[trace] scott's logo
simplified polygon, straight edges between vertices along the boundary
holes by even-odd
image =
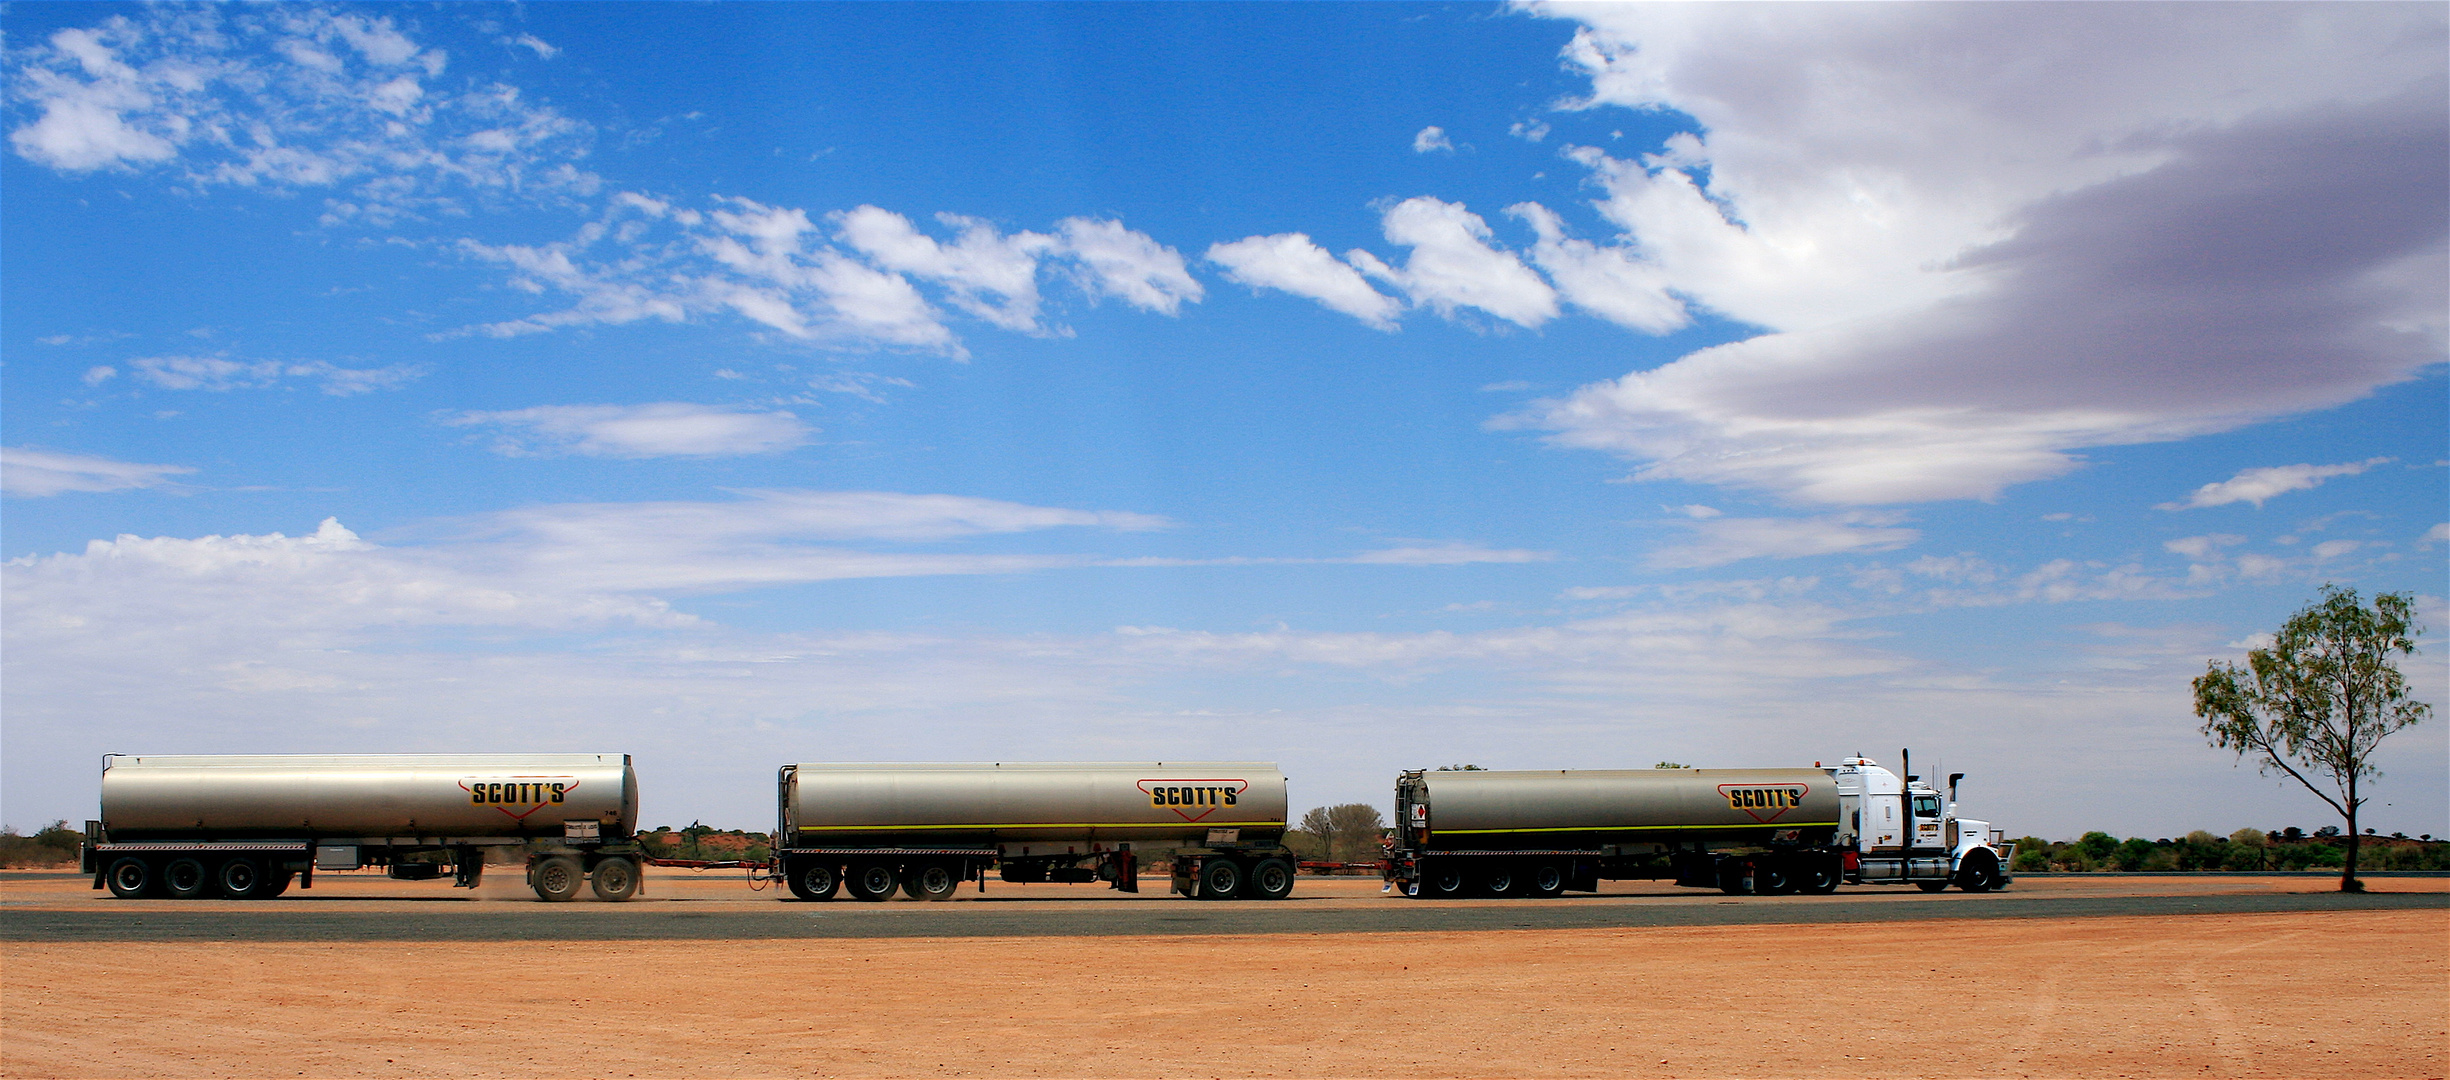
[[[518,776],[502,778],[462,778],[458,785],[471,794],[471,805],[491,806],[513,819],[522,821],[544,806],[564,803],[569,793],[580,784],[574,776]]]
[[[1248,781],[1240,779],[1143,779],[1138,782],[1138,788],[1151,797],[1151,806],[1171,810],[1186,821],[1200,821],[1220,808],[1238,805],[1238,796],[1249,788]]]
[[[1718,790],[1728,801],[1732,809],[1741,810],[1757,821],[1765,823],[1774,821],[1788,811],[1801,805],[1809,789],[1809,785],[1791,785],[1752,786],[1746,785],[1719,785]]]

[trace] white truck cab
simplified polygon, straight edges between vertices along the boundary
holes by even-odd
[[[1841,800],[1836,845],[1842,849],[1844,881],[1859,884],[1912,884],[1935,893],[1954,883],[1967,892],[1987,892],[2013,881],[2008,869],[2015,847],[1987,822],[1956,817],[1955,786],[1963,774],[1952,775],[1946,796],[1913,774],[1901,777],[1868,758],[1854,756],[1829,769]]]

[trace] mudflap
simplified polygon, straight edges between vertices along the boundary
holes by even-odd
[[[1115,866],[1115,877],[1112,885],[1117,891],[1136,894],[1139,890],[1136,854],[1130,851],[1122,851],[1113,856],[1109,861]]]
[[[1597,892],[1599,887],[1596,861],[1577,858],[1572,864],[1565,887],[1570,891]]]

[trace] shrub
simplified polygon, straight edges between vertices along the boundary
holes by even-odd
[[[67,827],[65,821],[54,821],[29,837],[21,835],[14,827],[0,826],[0,867],[47,867],[72,866],[78,863],[82,834]]]

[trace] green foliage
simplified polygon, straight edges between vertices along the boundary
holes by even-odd
[[[1329,807],[1314,808],[1306,812],[1294,830],[1288,834],[1286,843],[1303,858],[1339,862],[1362,862],[1378,860],[1381,854],[1380,838],[1384,828],[1383,814],[1374,806],[1362,803],[1350,803]]]
[[[2105,832],[2093,831],[2085,834],[2074,844],[2080,852],[2094,862],[2098,863],[2109,859],[2119,846],[2118,839]]]
[[[2249,827],[2236,830],[2227,838],[2232,845],[2260,848],[2268,844],[2268,837],[2262,831]]]
[[[31,837],[22,835],[13,827],[0,826],[0,868],[75,866],[78,861],[83,834],[68,828],[65,821],[55,821],[40,829]]]
[[[638,833],[635,838],[648,854],[657,858],[715,861],[764,860],[772,856],[771,838],[767,833],[738,830],[720,830],[694,822],[689,828],[675,831],[669,825]]]
[[[1455,765],[1446,765],[1437,767],[1435,771],[1487,771],[1484,767],[1474,764],[1457,764]]]
[[[2116,847],[2109,858],[2121,872],[2136,872],[2144,869],[2147,859],[2155,853],[2156,847],[2151,841],[2140,838],[2131,838]]]
[[[1653,769],[1691,769],[1695,766],[1664,760],[1654,764]]]
[[[2415,654],[2414,639],[2422,634],[2407,594],[2379,593],[2369,609],[2354,590],[2325,585],[2322,600],[2289,618],[2269,648],[2250,650],[2246,668],[2214,660],[2194,682],[2195,714],[2204,721],[2199,731],[2216,747],[2254,758],[2260,771],[2281,770],[2331,806],[2348,825],[2341,890],[2356,891],[2357,812],[2370,797],[2359,794],[2360,783],[2378,776],[2370,758],[2383,737],[2427,718],[2431,707],[2412,698],[2395,658]]]

